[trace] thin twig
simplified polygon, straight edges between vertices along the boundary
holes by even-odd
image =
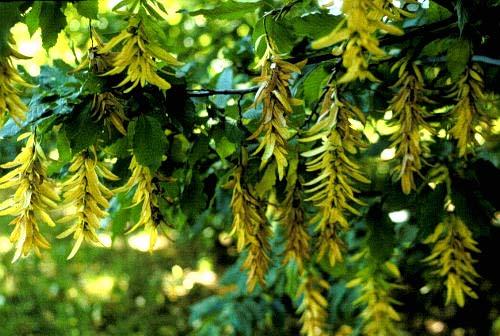
[[[257,92],[259,88],[259,86],[254,86],[249,88],[243,89],[233,89],[217,90],[209,89],[191,90],[187,90],[187,95],[191,97],[207,97],[215,95],[243,95],[245,94]]]

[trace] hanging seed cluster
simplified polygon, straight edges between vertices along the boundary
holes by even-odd
[[[308,62],[291,62],[266,32],[258,41],[265,41],[265,51],[256,65],[261,74],[255,78],[258,88],[251,108],[262,112],[254,130],[239,149],[242,157],[232,169],[232,177],[226,187],[231,190],[232,230],[238,251],[246,255],[242,268],[247,271],[249,291],[266,286],[266,276],[273,260],[271,241],[279,224],[284,238],[281,260],[286,267],[296,266],[301,278],[297,296],[302,335],[310,336],[331,335],[328,320],[329,284],[318,265],[331,268],[345,261],[346,244],[343,238],[349,231],[353,220],[362,215],[366,204],[361,197],[361,190],[371,184],[358,157],[366,146],[364,138],[365,114],[346,93],[348,86],[365,79],[378,83],[369,62],[387,57],[378,37],[385,34],[402,35],[403,31],[396,23],[411,14],[388,0],[344,0],[342,9],[345,16],[331,33],[313,42],[312,48],[336,47],[331,51],[342,59],[343,71],[332,73],[315,110],[301,128],[292,127],[291,116],[302,101],[294,97],[292,86]],[[131,155],[129,179],[113,190],[105,184],[120,180],[97,143],[75,154],[60,185],[47,176],[47,159],[39,142],[40,135],[34,131],[22,134],[17,140],[24,145],[13,161],[1,165],[0,189],[11,192],[8,198],[0,203],[0,216],[13,216],[10,240],[15,244],[14,262],[33,251],[37,254],[49,247],[49,241],[40,233],[40,224],[65,227],[59,238],[72,237],[74,245],[67,259],[73,258],[83,243],[100,244],[98,232],[103,219],[107,218],[111,199],[120,193],[129,193],[132,205],[140,207],[140,216],[127,232],[141,229],[149,235],[149,250],[153,251],[159,235],[167,224],[160,211],[159,174],[141,163],[136,154]],[[171,67],[181,66],[181,62],[160,46],[148,30],[143,15],[149,14],[158,19],[161,8],[151,7],[154,1],[136,1],[126,14],[127,28],[106,42],[92,30],[93,44],[86,59],[74,72],[85,68],[114,82],[114,89],[94,94],[90,117],[125,136],[129,119],[124,102],[130,91],[152,85],[163,91],[171,88],[171,83],[159,74],[158,60]],[[417,176],[422,176],[428,149],[423,140],[423,133],[435,134],[427,107],[433,104],[421,66],[408,54],[392,63],[398,79],[390,87],[393,95],[386,109],[392,112],[390,146],[395,149],[395,179],[400,180],[403,193],[408,194],[417,189]],[[424,260],[444,282],[447,292],[446,304],[464,305],[466,297],[477,298],[473,288],[479,276],[475,269],[472,254],[479,250],[470,230],[458,216],[451,211],[424,242],[432,248],[431,255]],[[401,335],[397,302],[392,296],[394,290],[401,288],[399,269],[394,261],[377,262],[368,248],[363,247],[353,260],[362,265],[347,286],[358,288],[360,295],[356,303],[360,306],[364,335]],[[460,158],[474,151],[478,136],[487,135],[491,122],[482,105],[486,98],[481,67],[472,63],[453,86],[448,97],[454,100],[447,135],[456,141]],[[9,53],[0,57],[0,127],[10,118],[18,124],[26,119],[27,106],[22,102],[20,88],[29,87],[14,67],[13,59],[26,59],[11,47]],[[262,194],[247,175],[250,160],[257,156],[261,170],[271,167],[278,181],[287,180],[281,196],[276,188]],[[445,182],[449,193],[451,183],[448,175],[437,169],[428,177],[436,183]],[[61,205],[64,212],[60,220],[54,220],[54,210]],[[290,155],[291,145],[298,147],[297,158]],[[251,159],[246,156],[247,147],[253,149]],[[133,9],[142,5],[146,6],[143,12]]]

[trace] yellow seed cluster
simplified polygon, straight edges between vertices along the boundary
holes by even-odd
[[[108,92],[103,92],[95,95],[92,105],[92,112],[91,116],[95,118],[98,121],[104,119],[104,124],[109,128],[112,124],[122,135],[126,135],[127,132],[124,124],[128,119],[125,114],[123,105],[112,93]]]
[[[409,194],[411,190],[416,188],[414,178],[414,174],[418,174],[422,166],[421,158],[426,149],[421,142],[421,137],[420,132],[424,129],[430,132],[434,131],[424,119],[428,114],[422,106],[424,102],[430,103],[431,101],[425,96],[424,79],[417,65],[413,63],[409,66],[407,58],[395,63],[394,69],[399,68],[399,79],[393,86],[397,91],[396,95],[391,99],[389,109],[393,111],[394,118],[397,118],[392,124],[398,127],[391,137],[392,142],[391,146],[396,148],[395,158],[401,161],[395,169],[396,174],[401,181],[402,190],[405,194]]]
[[[361,174],[359,165],[354,162],[348,155],[357,153],[357,148],[364,146],[361,140],[362,132],[353,128],[349,119],[354,119],[364,121],[363,113],[346,102],[342,102],[337,96],[337,90],[335,86],[331,86],[326,94],[321,107],[321,113],[317,123],[308,130],[307,137],[300,140],[304,142],[311,142],[322,141],[319,146],[301,154],[308,159],[307,164],[307,171],[314,172],[318,175],[304,184],[307,188],[306,193],[312,194],[306,201],[313,201],[319,212],[310,220],[316,225],[316,229],[319,233],[318,244],[318,258],[322,259],[326,255],[331,265],[343,260],[341,250],[343,244],[338,235],[339,230],[344,230],[348,228],[349,224],[345,216],[346,211],[359,216],[359,212],[349,203],[364,204],[354,194],[358,191],[353,186],[354,182],[370,183],[368,179]]]
[[[301,194],[298,182],[292,180],[287,191],[286,197],[280,207],[279,221],[283,226],[285,231],[284,235],[285,239],[284,264],[288,263],[292,261],[296,261],[299,271],[303,271],[305,263],[309,260],[310,256],[309,249],[309,244],[310,238],[307,229],[307,222],[305,217]],[[289,173],[288,178],[291,177]]]
[[[385,21],[384,17],[394,20],[399,20],[402,14],[407,14],[403,10],[398,11],[391,5],[389,0],[344,0],[342,10],[346,17],[331,33],[313,42],[313,48],[323,48],[334,45],[342,41],[346,41],[340,49],[343,53],[342,58],[344,67],[348,70],[338,81],[338,83],[345,83],[358,79],[362,80],[366,78],[372,81],[378,81],[368,68],[369,64],[367,52],[374,56],[382,57],[386,53],[380,48],[376,33],[381,30],[394,35],[402,35],[404,31]]]
[[[71,72],[76,72],[88,68],[93,72],[97,74],[103,74],[111,69],[114,55],[114,53],[102,51],[104,47],[104,43],[98,33],[93,29],[91,31],[92,46],[83,61]]]
[[[424,260],[436,268],[435,273],[444,278],[447,289],[446,304],[454,302],[462,307],[465,303],[465,295],[477,299],[477,295],[470,286],[476,284],[475,279],[479,277],[473,265],[474,261],[470,252],[480,252],[477,246],[477,242],[473,239],[472,234],[459,216],[452,214],[448,214],[442,222],[437,226],[435,230],[424,242],[433,245],[432,254]]]
[[[302,275],[302,282],[297,291],[297,296],[302,298],[299,306],[297,312],[301,314],[300,321],[302,325],[301,330],[301,335],[312,336],[325,336],[329,335],[326,328],[326,325],[328,317],[328,301],[323,295],[324,291],[329,289],[329,284],[318,276],[309,273]]]
[[[282,59],[281,57],[268,43],[266,52],[259,64],[261,67],[261,75],[254,80],[260,82],[260,88],[256,94],[253,106],[254,107],[262,103],[262,114],[259,126],[255,132],[249,137],[249,141],[261,137],[260,144],[253,154],[256,154],[264,150],[261,159],[261,168],[263,168],[273,156],[276,162],[278,173],[280,181],[285,175],[285,169],[288,165],[287,154],[287,143],[289,136],[289,130],[287,126],[287,116],[292,113],[292,105],[301,104],[299,100],[292,98],[289,86],[289,81],[293,73],[300,73],[300,70],[305,63],[292,64]]]
[[[484,84],[482,78],[483,72],[478,64],[473,64],[471,68],[466,69],[463,75],[453,87],[451,96],[456,98],[457,102],[452,111],[455,123],[450,132],[454,139],[456,139],[460,157],[467,155],[473,147],[474,143],[474,137],[475,133],[480,133],[480,129],[484,133],[489,129],[490,121],[487,115],[481,106],[481,102],[485,100],[485,96],[483,92]]]
[[[133,206],[141,204],[141,208],[140,219],[126,232],[128,233],[132,232],[138,228],[143,227],[145,232],[149,235],[150,239],[149,244],[149,251],[152,252],[157,240],[160,228],[166,225],[160,213],[159,208],[158,199],[156,193],[157,189],[153,181],[153,176],[148,167],[143,166],[138,163],[136,158],[133,155],[132,158],[129,169],[133,172],[126,184],[119,188],[115,189],[115,193],[123,192],[127,192],[135,188],[134,195],[132,199]]]
[[[123,136],[127,134],[124,124],[128,119],[125,114],[124,107],[120,100],[111,92],[103,92],[94,95],[92,106],[92,112],[91,116],[96,119],[96,121],[104,120],[104,123],[108,129],[113,125]],[[112,68],[113,53],[109,52],[103,52],[104,44],[102,40],[95,30],[91,30],[91,39],[97,44],[90,49],[88,55],[82,63],[71,72],[76,72],[89,67],[91,71],[98,74],[102,74],[108,71]]]
[[[25,59],[30,59],[11,48],[9,56],[0,56],[0,126],[1,128],[10,117],[17,123],[19,123],[26,119],[27,106],[23,103],[19,95],[19,91],[16,86],[30,87],[30,85],[24,81],[17,71],[12,62],[12,58]]]
[[[139,18],[133,16],[129,18],[129,24],[127,28],[119,34],[111,39],[99,52],[105,54],[111,52],[115,46],[122,44],[122,48],[113,58],[112,62],[113,68],[105,73],[105,75],[115,75],[126,72],[126,77],[116,87],[122,87],[131,82],[131,86],[124,90],[125,93],[129,92],[140,84],[142,88],[148,83],[156,86],[163,90],[169,89],[171,85],[156,73],[156,65],[155,58],[164,61],[167,65],[174,66],[182,65],[182,63],[149,38],[146,34],[144,24]]]
[[[68,170],[71,175],[69,179],[62,184],[63,191],[64,207],[67,212],[59,222],[62,224],[68,224],[71,226],[60,234],[57,238],[64,238],[72,234],[75,241],[74,246],[67,259],[74,258],[84,239],[88,242],[96,244],[100,243],[99,239],[96,232],[100,225],[100,221],[108,215],[106,210],[109,206],[109,199],[114,195],[99,179],[99,177],[114,181],[120,179],[110,171],[103,163],[98,160],[95,147],[92,147],[75,156]]]
[[[270,260],[269,255],[270,245],[268,240],[270,233],[270,229],[267,222],[262,204],[256,199],[252,195],[242,180],[243,167],[238,166],[233,173],[233,179],[230,184],[233,189],[233,194],[231,204],[233,215],[232,234],[236,234],[237,240],[237,248],[240,252],[247,247],[248,254],[242,268],[249,269],[247,285],[249,291],[252,291],[257,283],[264,284],[265,275],[269,267]]]
[[[361,293],[360,297],[355,302],[356,305],[363,305],[364,307],[361,313],[364,323],[362,331],[362,335],[373,336],[398,336],[403,334],[397,324],[401,317],[398,312],[394,309],[394,305],[399,303],[390,295],[392,290],[401,287],[390,281],[390,278],[399,278],[400,274],[396,265],[390,262],[383,264],[373,263],[359,270],[355,278],[347,284],[347,287],[357,287]],[[368,250],[364,250],[354,258],[367,258],[369,254]]]
[[[0,178],[0,189],[16,188],[15,193],[0,204],[0,216],[9,215],[16,217],[9,223],[15,227],[9,239],[17,246],[13,261],[17,261],[21,256],[27,256],[32,249],[38,256],[41,248],[49,248],[49,244],[39,230],[39,223],[43,222],[51,226],[56,226],[50,214],[50,210],[55,209],[59,198],[54,185],[46,176],[45,156],[33,133],[25,133],[18,138],[18,142],[27,138],[27,142],[15,159],[1,166],[5,169],[13,169]]]

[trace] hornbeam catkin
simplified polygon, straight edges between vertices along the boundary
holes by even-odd
[[[56,226],[50,214],[51,210],[56,208],[59,197],[54,184],[46,175],[46,157],[35,137],[35,133],[27,132],[18,137],[18,142],[27,138],[27,142],[21,151],[13,161],[0,165],[5,169],[15,168],[0,178],[0,189],[17,188],[14,194],[0,204],[0,216],[9,215],[16,217],[9,223],[14,226],[10,239],[15,245],[16,251],[12,262],[17,261],[20,257],[28,255],[31,250],[40,256],[40,249],[49,249],[49,243],[40,232],[39,223],[43,222],[52,227]]]
[[[356,153],[358,148],[364,146],[361,140],[362,132],[353,128],[349,119],[354,119],[364,121],[364,117],[361,111],[348,103],[340,101],[337,96],[336,86],[331,86],[325,96],[322,103],[319,117],[317,123],[308,130],[307,137],[299,140],[303,142],[321,142],[318,146],[301,154],[309,160],[306,162],[307,170],[315,173],[316,177],[304,184],[306,188],[306,194],[311,194],[305,201],[312,201],[319,211],[311,220],[319,233],[318,244],[318,258],[327,257],[332,266],[337,262],[343,260],[342,253],[343,242],[338,235],[340,231],[348,229],[349,225],[345,213],[349,212],[355,215],[361,215],[351,204],[355,203],[359,205],[365,204],[354,195],[359,191],[353,186],[355,182],[370,183],[368,179],[361,174],[359,165],[347,155]]]

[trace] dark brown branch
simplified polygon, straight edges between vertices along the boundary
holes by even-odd
[[[453,31],[457,29],[456,19],[452,17],[441,21],[440,21],[416,27],[413,27],[406,30],[404,35],[400,36],[396,36],[390,35],[380,38],[380,46],[386,46],[401,43],[419,37],[423,37],[429,39],[434,39],[440,36],[449,36]],[[320,54],[309,57],[294,57],[288,60],[292,63],[296,63],[306,58],[308,58],[308,64],[314,64],[330,60],[340,61],[340,57],[329,54]]]
[[[254,86],[249,88],[243,89],[237,89],[215,90],[209,89],[191,90],[187,90],[187,95],[191,97],[208,97],[214,95],[243,95],[245,94],[257,92],[259,86]]]

